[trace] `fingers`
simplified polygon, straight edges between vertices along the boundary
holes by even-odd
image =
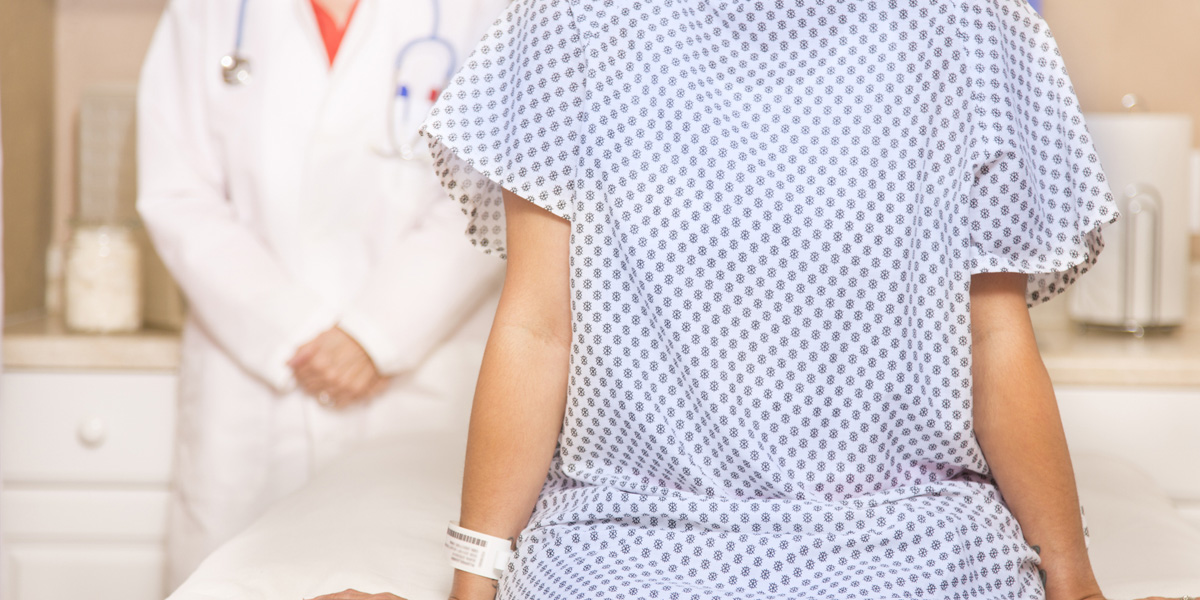
[[[373,370],[360,367],[352,368],[347,372],[339,372],[335,369],[322,371],[311,369],[297,372],[297,380],[308,393],[314,396],[324,393],[328,394],[335,408],[343,408],[375,396],[375,388],[383,388],[379,384],[380,379]]]
[[[352,589],[348,589],[334,594],[325,595],[310,600],[362,600],[370,596]]]
[[[301,387],[309,393],[315,395],[323,391],[328,392],[333,383],[327,359],[323,354],[317,353],[301,366],[293,370],[294,376]]]
[[[320,336],[317,338],[299,347],[287,364],[290,368],[295,369],[302,367],[316,354],[318,349]]]
[[[368,354],[355,339],[337,328],[324,333],[299,349],[289,364],[299,385],[309,394],[315,397],[328,394],[333,408],[344,408],[374,396],[377,389],[383,389],[382,378]]]
[[[391,593],[370,594],[351,589],[348,589],[342,592],[326,595],[311,599],[312,600],[406,600]]]
[[[325,388],[325,372],[328,366],[328,358],[324,350],[325,341],[323,335],[300,347],[288,363],[298,384],[309,393],[315,395]]]
[[[360,368],[355,372],[339,379],[331,389],[337,405],[340,408],[346,407],[358,402],[371,398],[378,378],[372,370]]]
[[[373,383],[368,395],[371,397],[375,397],[383,393],[392,382],[392,377],[378,377]]]

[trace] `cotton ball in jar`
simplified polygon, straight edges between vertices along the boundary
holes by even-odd
[[[68,253],[66,273],[66,325],[71,330],[93,333],[129,332],[138,330],[142,325],[140,248],[131,228],[111,226],[81,226],[75,230]]]

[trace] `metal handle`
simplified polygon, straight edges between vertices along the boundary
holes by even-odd
[[[1144,108],[1142,105],[1141,98],[1135,94],[1131,93],[1122,96],[1122,106],[1129,112],[1139,112]]]
[[[1161,209],[1161,197],[1156,188],[1146,183],[1128,186],[1119,205],[1119,210],[1126,216],[1123,229],[1124,254],[1122,267],[1123,291],[1122,312],[1125,330],[1139,336],[1144,335],[1146,325],[1135,314],[1135,304],[1138,280],[1137,262],[1140,222],[1144,219],[1150,219],[1151,235],[1151,295],[1149,324],[1154,325],[1159,322],[1161,310],[1160,286],[1162,278],[1161,235],[1162,216]]]

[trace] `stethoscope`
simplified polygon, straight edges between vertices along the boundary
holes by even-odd
[[[220,64],[222,71],[222,76],[225,83],[231,86],[240,86],[248,84],[251,79],[251,62],[241,54],[243,44],[245,19],[248,0],[241,0],[239,8],[234,49],[232,53],[221,58]]]
[[[447,59],[447,66],[441,88],[451,79],[457,66],[457,54],[452,44],[440,34],[440,0],[432,0],[432,26],[430,35],[412,40],[403,46],[397,54],[393,65],[392,102],[387,115],[387,144],[383,147],[374,148],[375,152],[383,157],[410,160],[416,157],[418,133],[414,131],[409,139],[403,140],[401,130],[409,127],[415,91],[403,77],[405,63],[413,49],[423,45],[433,45],[442,49]],[[240,0],[233,52],[221,58],[220,63],[223,81],[230,86],[245,86],[252,80],[252,65],[249,59],[242,55],[248,0]],[[436,101],[442,89],[435,87],[429,90],[428,97],[431,102]]]

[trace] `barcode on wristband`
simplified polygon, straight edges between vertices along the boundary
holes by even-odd
[[[447,532],[449,536],[455,539],[463,541],[470,544],[482,547],[486,547],[488,543],[484,540],[458,532],[453,529],[448,529]]]

